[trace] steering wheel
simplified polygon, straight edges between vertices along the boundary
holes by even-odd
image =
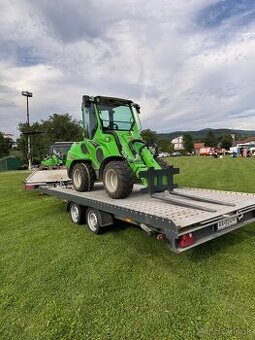
[[[115,128],[113,129],[118,130],[118,125],[116,123],[112,123],[108,125],[107,128],[108,129],[110,129]]]
[[[148,143],[146,143],[147,146],[153,154],[153,157],[154,159],[158,157],[159,153],[158,147],[156,143],[152,142]]]

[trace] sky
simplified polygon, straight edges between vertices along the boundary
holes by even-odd
[[[148,128],[161,132],[167,132],[179,130],[196,130],[207,128],[255,129],[255,0],[120,0],[0,0],[0,131],[18,136],[17,124],[26,120],[26,98],[20,95],[24,89],[34,93],[29,102],[31,122],[44,120],[54,113],[68,113],[78,120],[81,116],[81,98],[83,94],[113,96],[131,99],[141,105],[141,118],[144,128]]]

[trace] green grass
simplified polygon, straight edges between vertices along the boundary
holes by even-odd
[[[190,157],[184,157],[168,158],[168,162],[180,168],[180,175],[176,175],[176,182],[181,185],[186,186],[210,188],[212,189],[249,192],[255,193],[255,158],[234,158],[227,156],[221,159],[219,158],[215,159],[211,157],[194,157]]]
[[[27,173],[0,173],[0,339],[157,339],[254,339],[255,335],[254,319],[255,315],[255,223],[180,255],[173,254],[164,243],[148,237],[141,229],[119,223],[116,227],[99,236],[93,235],[85,227],[72,225],[65,210],[65,204],[54,198],[34,192],[24,192],[22,183]],[[216,159],[197,157],[182,157],[169,159],[177,166],[181,166],[182,172],[177,178],[180,185],[207,187],[221,189],[255,192],[254,170],[255,166],[255,159]]]

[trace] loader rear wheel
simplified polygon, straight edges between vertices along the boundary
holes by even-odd
[[[133,186],[133,176],[131,171],[129,167],[126,162],[122,161],[111,161],[105,166],[103,174],[103,181],[105,189],[109,196],[114,199],[123,198],[127,197],[132,192]]]
[[[81,192],[86,191],[90,191],[93,189],[94,183],[96,178],[94,170],[90,164],[86,163],[83,163],[79,162],[81,163],[76,163],[73,167],[71,173],[71,177],[73,185],[76,191],[80,191]]]

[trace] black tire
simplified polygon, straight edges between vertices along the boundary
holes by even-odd
[[[73,185],[76,191],[80,191],[81,192],[86,191],[90,191],[93,189],[94,183],[96,179],[95,172],[91,165],[87,163],[83,163],[79,162],[81,163],[76,163],[73,167],[71,173],[71,177]]]
[[[99,223],[99,216],[97,210],[92,208],[88,208],[86,211],[86,223],[92,233],[99,234],[101,231],[101,227]]]
[[[74,202],[71,202],[69,206],[69,209],[70,217],[73,223],[80,225],[80,224],[84,224],[85,220],[85,212],[83,207]]]
[[[166,169],[170,166],[169,165],[164,159],[160,158],[157,158],[155,159],[162,169]]]
[[[103,174],[103,181],[105,189],[108,194],[111,198],[118,199],[124,198],[128,196],[132,192],[133,188],[133,176],[131,170],[126,162],[116,160],[118,161],[112,161],[107,164],[104,169]]]

